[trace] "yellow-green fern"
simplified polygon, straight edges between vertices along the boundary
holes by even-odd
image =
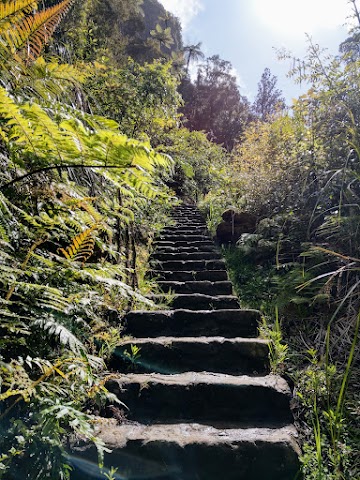
[[[49,40],[61,20],[71,7],[73,0],[64,0],[57,4],[46,9],[35,11],[33,13],[29,12],[29,8],[37,6],[37,2],[21,1],[17,1],[5,2],[3,11],[0,10],[0,21],[3,20],[0,24],[0,35],[5,41],[8,49],[14,54],[21,51],[24,56],[29,59],[33,59],[39,56],[44,46]]]
[[[59,250],[68,260],[77,261],[85,263],[88,258],[93,254],[95,243],[95,241],[92,234],[95,229],[94,227],[91,227],[82,232],[74,237],[71,244],[65,249],[61,248]]]

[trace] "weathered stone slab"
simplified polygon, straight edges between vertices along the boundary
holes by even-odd
[[[196,241],[207,241],[209,240],[209,236],[205,235],[195,234],[189,235],[191,234],[176,234],[170,233],[172,234],[164,234],[159,235],[158,239],[159,241],[163,240],[175,242],[181,241],[185,241],[189,244],[191,244]]]
[[[210,310],[196,311],[184,309],[178,310],[154,311],[133,311],[128,313],[125,318],[126,328],[126,333],[135,337],[177,336],[181,337],[190,336],[211,336],[238,337],[245,337],[247,338],[256,337],[258,333],[258,324],[260,320],[260,312],[253,310],[240,309],[226,310]]]
[[[153,245],[156,248],[162,249],[164,247],[182,248],[181,247],[195,248],[210,247],[218,251],[217,248],[212,240],[207,239],[207,240],[198,241],[194,241],[190,243],[187,241],[173,241],[163,240],[155,241]]]
[[[213,270],[224,270],[226,269],[224,260],[173,260],[169,261],[165,261],[159,262],[155,265],[156,270],[188,271]]]
[[[199,281],[206,280],[215,282],[216,281],[220,281],[227,280],[228,276],[226,270],[222,269],[223,270],[216,270],[194,271],[163,271],[159,270],[151,272],[151,275],[159,280],[176,281],[184,282],[187,281]]]
[[[292,425],[276,429],[266,428],[226,429],[190,423],[147,425],[137,423],[117,425],[115,420],[98,419],[97,434],[114,453],[105,455],[105,467],[109,468],[113,466],[117,468],[116,479],[193,480],[218,480],[222,478],[229,480],[295,480],[299,471],[299,448],[296,442],[296,433]],[[91,445],[82,445],[74,449],[70,459],[75,470],[71,478],[78,480],[99,480],[105,477],[96,464],[96,449]]]
[[[278,376],[270,375],[263,377],[237,376],[217,373],[199,372],[186,372],[179,374],[170,375],[156,374],[133,374],[119,375],[119,379],[112,379],[106,384],[106,388],[119,397],[120,401],[132,407],[126,416],[131,420],[150,423],[193,421],[195,418],[197,423],[216,424],[231,422],[232,426],[248,426],[265,427],[276,426],[280,427],[288,424],[292,420],[289,403],[291,398],[291,393],[286,381]]]
[[[208,233],[206,226],[202,225],[195,225],[190,223],[187,225],[178,225],[166,227],[162,230],[162,234],[172,233],[193,234],[198,232],[198,233],[202,234],[207,235]]]
[[[212,296],[219,295],[231,295],[233,290],[231,281],[222,281],[218,282],[204,281],[186,281],[182,282],[178,281],[158,281],[157,283],[160,288],[163,292],[171,291],[176,293],[183,294],[199,293]]]
[[[269,347],[267,341],[259,339],[212,337],[159,337],[155,338],[136,338],[122,342],[116,349],[111,359],[110,368],[116,371],[127,371],[131,368],[138,372],[150,373],[154,372],[167,374],[182,373],[188,371],[200,372],[202,371],[227,373],[237,375],[245,374],[262,375],[269,373]],[[141,349],[138,356],[130,359],[131,345],[135,345]]]
[[[221,254],[217,252],[190,252],[180,253],[178,252],[164,253],[156,251],[156,252],[152,254],[152,258],[159,261],[186,260],[186,261],[191,260],[214,260],[222,258]]]
[[[201,246],[192,246],[186,245],[178,246],[174,243],[170,244],[166,245],[156,245],[156,254],[161,253],[174,253],[178,254],[189,253],[204,253],[206,252],[219,253],[214,244],[208,244],[210,245],[205,244]]]
[[[213,296],[196,293],[191,294],[175,294],[172,299],[170,304],[172,308],[177,309],[201,310],[236,309],[240,308],[238,297],[231,295],[219,295]],[[159,303],[163,301],[163,295],[151,295],[147,297],[156,303]]]

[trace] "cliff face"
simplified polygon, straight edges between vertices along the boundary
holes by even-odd
[[[172,51],[176,51],[182,48],[181,26],[177,18],[165,10],[158,0],[86,0],[81,2],[76,2],[72,10],[60,26],[56,35],[57,41],[68,45],[70,51],[74,51],[77,56],[89,60],[94,59],[98,53],[106,50],[114,62],[120,64],[123,59],[130,56],[140,63],[150,61],[164,54],[170,55]],[[156,48],[154,41],[148,41],[152,38],[150,32],[159,24],[164,29],[170,27],[173,43],[169,46],[161,45],[161,49]],[[54,0],[47,0],[49,5]]]
[[[162,27],[170,27],[172,36],[174,41],[171,50],[178,50],[182,48],[182,39],[181,26],[178,19],[168,12],[165,9],[159,2],[158,0],[144,0],[142,7],[144,13],[144,17],[145,33],[148,37],[150,30],[154,29],[157,23],[160,23]],[[167,13],[169,19],[166,21],[163,20],[159,22],[159,18],[165,18]]]

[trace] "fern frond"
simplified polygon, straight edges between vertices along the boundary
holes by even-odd
[[[7,140],[9,142],[15,139],[18,142],[26,142],[30,146],[33,151],[36,151],[32,141],[33,130],[31,129],[27,120],[22,115],[20,107],[15,103],[6,90],[6,89],[0,86],[0,117],[7,119],[7,124],[10,128],[10,131]]]
[[[93,254],[95,243],[95,239],[91,236],[96,227],[92,227],[87,229],[83,232],[79,234],[74,237],[72,243],[66,249],[60,248],[59,250],[68,260],[85,262]]]
[[[19,335],[17,334],[26,335],[30,334],[29,328],[27,324],[29,323],[29,318],[21,316],[4,308],[0,308],[0,328],[4,330],[9,334],[14,335]],[[6,335],[2,334],[2,338]]]
[[[39,327],[49,335],[57,337],[61,345],[62,345],[70,349],[73,353],[78,354],[86,350],[82,342],[69,330],[63,325],[57,322],[53,319],[38,319],[33,322],[34,325]]]
[[[97,278],[100,277],[104,279],[107,278],[111,279],[114,278],[119,278],[126,279],[126,273],[122,265],[117,265],[107,264],[103,265],[97,264],[87,264],[82,270],[77,272],[78,278],[83,281],[89,281],[93,283],[97,283]]]
[[[12,249],[10,242],[10,235],[14,228],[17,224],[17,221],[12,213],[9,208],[8,201],[4,195],[0,191],[0,240],[3,246],[7,248]]]
[[[12,1],[2,1],[0,4],[0,35],[4,33],[4,32],[9,26],[17,23],[27,15],[31,14],[37,6],[37,0],[14,0]]]
[[[66,133],[61,131],[56,123],[40,105],[34,103],[22,105],[21,112],[24,118],[29,122],[33,129],[33,143],[37,150],[38,156],[43,156],[49,158],[49,156],[54,156],[58,161],[63,162],[69,159],[76,157],[77,153],[71,138]]]
[[[1,278],[0,282],[4,284],[7,284],[11,281],[15,281],[17,275],[22,275],[23,271],[19,268],[17,268],[12,265],[5,265],[0,263],[0,270]]]
[[[11,285],[18,298],[17,303],[20,307],[21,304],[27,311],[30,303],[34,304],[32,308],[44,310],[45,309],[53,310],[63,314],[68,312],[71,305],[69,299],[65,297],[60,289],[41,284],[20,281],[16,281]]]
[[[99,223],[103,221],[103,217],[95,207],[89,202],[84,199],[85,200],[80,203],[81,208],[83,208],[92,218],[95,223]]]
[[[3,34],[13,52],[26,49],[26,57],[30,59],[34,59],[39,56],[45,44],[48,42],[61,20],[71,7],[73,0],[64,0],[58,4],[43,10],[37,12],[32,16],[27,16],[20,22],[14,24]]]
[[[150,306],[154,306],[153,302],[142,295],[125,283],[109,276],[105,276],[100,274],[101,272],[94,270],[89,269],[84,269],[82,273],[84,278],[88,277],[90,279],[99,284],[101,284],[109,289],[112,288],[116,288],[120,296],[124,298],[130,298],[135,300],[141,303]]]
[[[27,68],[27,72],[31,80],[31,85],[40,96],[45,99],[48,99],[49,93],[58,97],[70,87],[79,86],[84,82],[87,76],[87,73],[85,69],[80,70],[79,68],[68,64],[61,64],[54,60],[50,61],[46,61],[41,55],[31,64]]]

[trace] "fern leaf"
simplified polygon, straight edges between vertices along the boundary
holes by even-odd
[[[18,142],[26,142],[34,152],[35,150],[32,140],[33,130],[29,126],[29,122],[24,118],[18,105],[16,105],[12,98],[9,95],[5,88],[0,87],[0,116],[6,119],[8,127],[10,127],[10,130],[7,141],[15,140]]]
[[[21,316],[4,308],[0,308],[0,328],[11,334],[29,335],[30,333],[29,329],[27,325],[29,318]]]
[[[81,261],[83,264],[93,254],[95,243],[95,239],[91,236],[96,227],[91,227],[82,232],[73,238],[72,244],[65,249],[62,248],[58,250],[68,259],[75,261]]]
[[[81,206],[85,211],[89,213],[93,219],[94,222],[99,223],[102,221],[102,215],[98,212],[94,206],[89,203],[85,201],[84,200],[81,204]]]
[[[13,25],[17,23],[27,15],[31,14],[36,7],[38,3],[34,0],[14,0],[10,1],[0,2],[0,34],[4,33],[5,29],[7,29],[11,24]]]
[[[26,57],[30,59],[34,59],[39,56],[44,46],[49,40],[61,20],[71,7],[73,0],[64,0],[58,4],[41,11],[36,12],[34,15],[23,18],[21,22],[15,23],[4,34],[5,39],[13,51],[17,51],[26,49]]]
[[[52,319],[38,319],[33,322],[33,324],[39,327],[50,335],[58,338],[61,345],[69,348],[74,354],[79,354],[83,351],[85,351],[85,347],[81,341],[69,330],[63,325],[59,323]]]

